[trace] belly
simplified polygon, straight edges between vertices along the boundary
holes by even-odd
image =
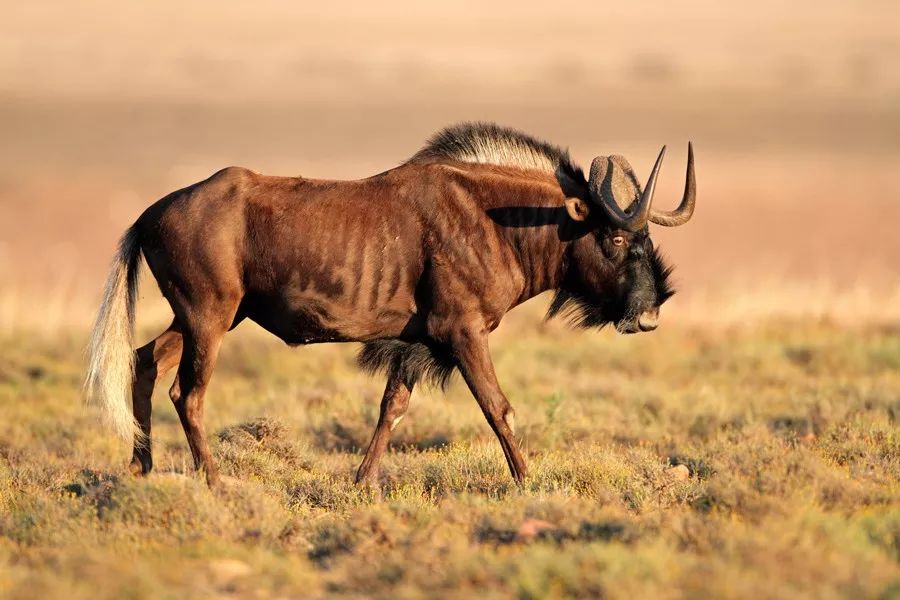
[[[241,304],[240,315],[252,320],[290,345],[298,345],[331,342],[365,341],[383,338],[416,338],[424,331],[423,320],[413,306],[406,310],[393,306],[387,306],[370,308],[355,306],[339,299],[307,296],[296,296],[290,297],[249,294]]]

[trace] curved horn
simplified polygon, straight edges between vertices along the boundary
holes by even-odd
[[[696,198],[696,187],[692,144],[689,141],[688,152],[688,157],[685,188],[683,197],[678,207],[672,211],[666,211],[654,209],[650,211],[649,218],[650,222],[665,226],[678,226],[684,224],[690,220],[694,211]]]
[[[663,146],[654,165],[643,192],[636,206],[629,213],[625,213],[618,205],[613,198],[608,198],[597,190],[594,194],[596,200],[605,210],[611,222],[618,228],[634,232],[639,231],[648,221],[658,173],[667,148]],[[592,177],[597,169],[592,165]],[[597,181],[595,185],[599,188],[601,182]]]

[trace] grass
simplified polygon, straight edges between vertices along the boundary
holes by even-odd
[[[419,389],[385,459],[380,497],[350,483],[374,424],[381,384],[357,372],[349,345],[292,350],[252,332],[238,331],[227,339],[207,403],[207,423],[227,485],[213,494],[192,470],[182,431],[162,385],[154,400],[155,472],[143,480],[125,474],[129,449],[102,430],[97,414],[79,404],[82,336],[6,336],[0,343],[0,595],[14,598],[275,597],[699,597],[897,597],[900,585],[900,330],[890,325],[847,327],[770,322],[751,327],[710,329],[665,327],[652,335],[619,337],[611,333],[574,333],[555,323],[538,326],[527,312],[499,331],[493,347],[498,374],[515,408],[532,475],[522,490],[513,485],[498,445],[464,386],[456,380],[446,395]],[[520,527],[533,518],[546,522],[537,535],[522,535]],[[686,465],[689,477],[675,478],[673,465]]]

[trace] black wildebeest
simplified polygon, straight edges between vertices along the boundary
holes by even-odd
[[[519,132],[490,124],[463,124],[443,130],[405,164],[364,180],[339,181],[267,176],[234,166],[165,197],[149,207],[125,233],[118,248],[92,336],[86,387],[120,435],[135,441],[131,470],[139,475],[151,471],[151,397],[155,384],[170,368],[179,367],[170,392],[196,464],[212,486],[218,478],[203,426],[203,400],[224,334],[247,317],[289,344],[362,341],[359,363],[368,370],[388,373],[376,430],[357,474],[357,482],[373,482],[392,430],[405,414],[413,386],[424,377],[441,383],[457,367],[500,442],[513,477],[520,483],[528,472],[514,435],[513,411],[497,381],[488,349],[488,335],[510,309],[544,291],[556,290],[548,315],[567,314],[583,327],[613,324],[623,334],[655,329],[660,305],[673,293],[667,281],[670,271],[649,238],[648,222],[674,227],[690,220],[696,202],[693,156],[690,144],[684,197],[673,212],[650,207],[664,147],[643,190],[628,162],[621,156],[595,157],[588,179],[563,150]],[[135,294],[141,253],[175,314],[172,324],[154,340],[134,352],[132,343]],[[132,395],[133,417],[126,406],[129,387]]]

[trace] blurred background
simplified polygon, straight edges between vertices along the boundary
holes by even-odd
[[[519,2],[462,2],[296,3],[283,1],[229,2],[2,2],[0,40],[0,330],[82,328],[92,320],[110,255],[121,232],[155,199],[233,164],[267,173],[328,178],[361,178],[395,166],[413,154],[430,134],[448,124],[467,119],[495,120],[567,147],[584,167],[598,154],[624,153],[644,178],[661,144],[670,145],[656,203],[669,208],[681,197],[687,140],[696,147],[699,197],[696,216],[686,227],[654,230],[654,237],[675,264],[679,293],[665,308],[667,321],[735,323],[771,317],[895,321],[900,318],[900,184],[896,175],[900,146],[900,5],[886,0],[725,3],[712,1],[603,3],[583,1],[526,6]],[[141,296],[164,315],[155,286],[146,281]]]

